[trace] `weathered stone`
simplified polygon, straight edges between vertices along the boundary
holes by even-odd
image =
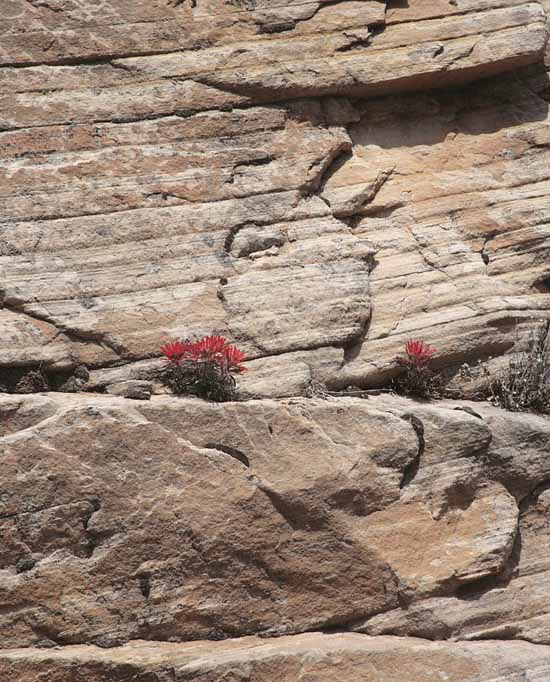
[[[548,459],[548,419],[529,415],[513,415],[478,403],[470,406],[478,412],[484,425],[490,429],[492,437],[477,468],[461,470],[451,464],[451,470],[461,474],[453,491],[453,499],[461,504],[467,503],[475,486],[474,480],[486,480],[488,475],[504,484],[521,502],[517,531],[510,530],[508,549],[499,556],[504,560],[490,578],[490,570],[474,578],[471,585],[457,588],[455,595],[422,600],[407,607],[373,617],[358,629],[371,634],[390,634],[425,637],[432,639],[525,639],[538,643],[550,644],[545,594],[550,590],[546,547],[548,543],[548,508],[547,481],[550,474]],[[427,462],[421,464],[411,489],[420,479],[422,488],[431,497],[444,485],[436,466]],[[487,501],[497,506],[499,497],[489,488]],[[501,512],[498,522],[505,523],[506,516]],[[467,552],[471,551],[476,542],[469,542]],[[489,551],[486,557],[493,560],[497,557]],[[458,542],[463,532],[453,538]],[[476,503],[470,502],[469,510]]]
[[[60,650],[30,648],[0,653],[0,672],[15,682],[38,682],[45,675],[55,682],[76,682],[83,674],[89,682],[125,682],[131,678],[152,682],[163,682],[168,679],[211,682],[225,678],[239,680],[260,679],[264,682],[305,679],[321,682],[332,682],[337,677],[348,682],[395,682],[402,679],[405,670],[407,682],[425,682],[431,680],[450,682],[521,682],[526,679],[536,682],[544,682],[550,673],[550,654],[546,649],[524,642],[465,642],[461,643],[433,642],[397,637],[372,637],[356,634],[328,634],[312,633],[268,641],[252,637],[224,642],[200,642],[185,644],[134,642],[118,649],[103,650],[89,646],[64,647]]]
[[[484,403],[420,402],[358,390],[385,385],[397,372],[396,357],[411,336],[436,345],[435,367],[444,370],[453,394],[479,395],[489,372],[506,366],[508,354],[522,352],[533,329],[550,318],[548,46],[543,4],[518,0],[307,1],[283,0],[0,0],[0,586],[0,678],[17,682],[164,682],[175,680],[347,680],[355,682],[546,682],[550,678],[549,537],[550,428],[548,418],[504,413]],[[158,379],[163,341],[221,333],[245,351],[248,371],[239,377],[239,402],[219,404],[168,396]],[[23,378],[41,375],[49,384],[25,383],[31,394],[9,395]],[[335,389],[349,387],[366,399],[330,397]],[[35,393],[47,388],[108,393]],[[330,628],[359,631],[324,635]]]
[[[525,501],[520,521],[516,546],[509,568],[496,580],[480,582],[452,597],[428,599],[411,606],[405,611],[393,611],[373,618],[359,629],[372,634],[387,633],[443,639],[521,639],[540,644],[550,644],[550,618],[546,606],[546,596],[550,588],[548,555],[549,541],[549,500],[548,491],[544,485]]]
[[[395,372],[394,357],[410,334],[426,336],[438,346],[441,366],[516,350],[537,319],[548,317],[545,217],[547,153],[545,82],[539,71],[547,37],[540,4],[500,0],[388,7],[370,0],[243,5],[209,2],[105,4],[90,9],[79,2],[10,2],[3,31],[0,90],[4,95],[0,127],[2,225],[1,256],[0,366],[42,366],[66,370],[82,362],[100,371],[125,363],[119,380],[132,380],[132,364],[158,357],[160,343],[172,337],[221,332],[240,345],[263,378],[253,384],[257,396],[300,393],[319,374],[333,386],[382,383]],[[537,66],[461,92],[352,101],[342,95],[368,97],[453,85],[539,62]],[[333,354],[330,371],[320,348]],[[299,372],[292,366],[301,352]]]
[[[527,516],[523,513],[518,532],[518,505],[502,484],[513,475],[521,508],[534,504],[518,492],[529,487],[532,475],[518,464],[548,457],[536,446],[546,438],[548,419],[531,418],[529,441],[535,448],[532,455],[518,444],[504,457],[498,442],[506,430],[496,409],[474,406],[491,417],[483,419],[451,403],[434,406],[396,398],[264,401],[212,404],[200,400],[156,396],[144,404],[116,397],[51,393],[46,396],[0,398],[4,474],[0,513],[4,550],[0,578],[3,646],[37,645],[44,637],[60,644],[95,643],[111,646],[135,637],[155,640],[295,632],[332,625],[363,627],[372,632],[386,631],[431,637],[430,619],[421,631],[408,632],[394,623],[438,602],[443,619],[447,603],[462,603],[466,588],[474,593],[487,580],[505,580],[516,557],[518,542],[539,541],[535,519],[524,532]],[[546,616],[545,601],[524,593],[535,623]],[[35,561],[33,568],[19,573],[20,561]],[[452,632],[470,637],[466,622],[463,632],[457,624]],[[442,463],[455,473],[446,479]],[[463,464],[469,458],[478,464],[470,469]],[[397,607],[405,600],[409,605],[404,613]],[[503,606],[512,604],[503,590]]]
[[[117,396],[121,396],[127,398],[139,400],[148,400],[151,396],[153,388],[153,383],[146,381],[129,380],[111,384],[107,387],[107,393]]]
[[[4,552],[0,581],[2,604],[1,646],[34,645],[44,637],[62,644],[127,640],[137,638],[183,640],[260,632],[293,632],[354,620],[397,604],[395,582],[389,567],[367,543],[352,541],[345,519],[360,518],[398,498],[403,472],[417,454],[417,440],[411,425],[398,417],[371,408],[363,401],[350,401],[345,410],[338,404],[301,400],[280,404],[270,401],[216,405],[197,400],[158,398],[142,405],[113,397],[53,394],[35,404],[35,411],[46,409],[47,419],[21,431],[10,430],[1,442],[4,473],[0,506]],[[34,568],[20,575],[16,563],[29,555],[37,562]],[[8,425],[13,415],[13,399],[4,399]]]
[[[372,515],[366,524],[364,531],[366,543],[377,550],[388,563],[399,578],[405,593],[417,595],[429,594],[449,588],[449,584],[459,585],[499,573],[503,570],[510,556],[516,535],[518,510],[512,497],[503,489],[497,486],[480,492],[466,509],[450,509],[441,520],[432,518],[428,507],[420,502],[404,504]],[[426,544],[420,540],[421,552],[412,550],[418,536],[427,538]]]

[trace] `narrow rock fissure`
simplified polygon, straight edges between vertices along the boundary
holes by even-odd
[[[422,455],[424,454],[425,446],[424,425],[421,419],[411,413],[404,414],[401,418],[410,423],[415,433],[418,443],[418,451],[416,457],[407,466],[404,471],[400,486],[401,489],[405,488],[413,482],[420,468]]]
[[[209,442],[203,447],[220,452],[221,452],[229,456],[238,461],[246,467],[250,469],[250,462],[247,456],[240,450],[236,448],[222,444]]]

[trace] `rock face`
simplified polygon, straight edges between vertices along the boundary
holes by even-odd
[[[538,682],[545,681],[550,673],[550,654],[545,650],[523,642],[464,643],[453,645],[387,637],[372,638],[355,634],[337,635],[304,634],[292,638],[286,637],[270,642],[252,637],[226,643],[182,645],[158,644],[154,647],[144,642],[137,642],[108,653],[92,647],[81,646],[67,647],[62,651],[21,650],[0,654],[0,672],[15,682],[32,682],[43,679],[43,675],[55,667],[60,677],[50,679],[73,680],[77,674],[92,682],[126,682],[129,678],[147,682],[163,682],[167,680],[213,682],[222,679],[275,681],[305,679],[326,682],[334,680],[335,660],[338,664],[338,674],[348,682],[394,682],[406,671],[407,681],[443,680],[447,682],[523,682],[525,670],[529,669],[529,679]],[[435,670],[447,671],[434,677]]]
[[[35,413],[57,411],[35,426],[6,437],[3,443],[4,482],[9,483],[2,502],[3,568],[7,570],[2,602],[10,607],[0,640],[4,646],[33,645],[45,638],[57,643],[114,642],[143,637],[154,639],[195,639],[260,632],[306,630],[328,622],[346,621],[380,611],[389,602],[397,606],[395,579],[389,567],[367,543],[355,543],[347,536],[347,515],[365,517],[369,511],[398,498],[402,474],[419,450],[413,428],[399,417],[366,410],[362,403],[353,406],[339,423],[329,419],[334,410],[324,404],[245,403],[221,409],[198,401],[159,400],[134,410],[123,401],[99,398],[94,402],[78,398],[52,406],[50,401],[35,406]],[[12,574],[12,570],[21,559],[39,562],[32,571]],[[338,442],[349,440],[344,457]],[[297,458],[296,447],[313,459]]]
[[[72,0],[3,0],[0,82],[1,227],[0,260],[0,365],[65,370],[83,363],[95,369],[93,386],[145,379],[165,339],[217,331],[239,343],[251,361],[249,394],[267,397],[299,394],[311,379],[335,385],[378,385],[395,370],[395,355],[410,334],[424,335],[440,348],[440,364],[450,367],[517,349],[533,326],[548,316],[548,167],[547,80],[543,63],[547,33],[541,4],[506,0],[392,3],[364,0],[293,2],[206,0],[88,3]]]
[[[396,356],[411,335],[438,347],[437,362],[456,386],[464,386],[463,362],[498,366],[550,315],[550,142],[547,28],[543,4],[516,0],[308,0],[109,0],[0,0],[0,678],[20,682],[287,681],[428,682],[546,682],[550,677],[550,457],[549,418],[504,413],[485,404],[456,401],[421,403],[382,394],[367,398],[310,398],[319,383],[331,388],[383,386],[396,372]],[[246,352],[248,372],[242,378],[242,402],[219,405],[164,395],[155,377],[163,341],[213,332],[223,334]],[[10,395],[24,375],[29,395]],[[50,380],[62,392],[40,394]]]
[[[357,666],[354,680],[395,679],[390,672],[410,658],[419,682],[432,670],[458,681],[521,680],[526,669],[542,681],[550,670],[547,545],[550,421],[542,417],[502,414],[498,409],[458,402],[425,405],[394,397],[267,400],[217,405],[194,399],[155,396],[145,403],[120,397],[52,394],[41,396],[6,396],[0,400],[3,477],[0,499],[0,532],[2,538],[0,640],[0,671],[9,679],[33,680],[50,671],[72,681],[77,670],[95,680],[164,679],[159,671],[178,670],[176,679],[218,679],[227,665],[263,679],[295,679],[312,664],[319,681]],[[533,651],[524,643],[513,644],[503,659],[501,639],[518,639],[546,645]],[[272,645],[246,635],[281,636]],[[490,639],[488,644],[454,644],[450,641]],[[206,640],[242,638],[215,646]],[[350,632],[344,636],[321,634],[334,629]],[[436,645],[409,637],[447,641]],[[203,643],[158,645],[193,640]]]

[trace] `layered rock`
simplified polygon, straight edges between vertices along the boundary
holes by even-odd
[[[463,388],[462,363],[502,364],[550,314],[548,73],[544,64],[547,36],[542,4],[515,0],[339,1],[202,0],[82,2],[78,0],[0,0],[0,391],[13,391],[24,372],[37,367],[59,389],[108,393],[0,396],[0,678],[21,681],[303,680],[494,682],[543,682],[550,678],[548,594],[549,420],[465,402],[421,403],[383,395],[362,399],[311,399],[316,387],[381,386],[396,372],[395,357],[411,335],[437,345],[437,364]],[[153,394],[162,342],[211,332],[222,333],[246,352],[248,371],[241,380],[241,397],[262,399],[220,405]],[[41,391],[40,376],[25,389]]]
[[[301,631],[369,615],[397,603],[395,578],[389,567],[366,542],[354,542],[347,529],[347,516],[360,518],[398,498],[404,471],[419,453],[413,426],[398,417],[367,409],[363,403],[352,404],[341,419],[336,420],[336,407],[323,403],[242,403],[231,408],[166,398],[133,409],[124,399],[106,398],[89,399],[76,397],[18,403],[8,400],[4,410],[7,428],[29,412],[38,423],[3,438],[4,490],[1,513],[4,540],[2,594],[5,621],[1,629],[3,646],[33,645],[42,640],[65,644],[89,641],[111,644],[137,638],[180,640],[268,632]]]
[[[6,0],[2,39],[0,150],[2,156],[1,329],[0,365],[65,369],[84,363],[98,370],[91,385],[104,386],[112,380],[105,368],[124,365],[113,381],[147,377],[162,340],[217,331],[239,343],[253,363],[249,393],[262,396],[299,394],[312,379],[334,385],[383,383],[394,371],[394,357],[409,334],[428,336],[440,349],[440,364],[450,366],[516,349],[537,321],[548,317],[546,200],[548,179],[546,81],[540,66],[547,37],[541,5],[502,0],[393,6],[370,0],[294,3],[200,1],[102,4]],[[452,93],[379,98],[383,94],[448,87],[511,70],[513,75]]]
[[[425,637],[432,639],[521,639],[540,644],[550,644],[549,618],[545,605],[549,586],[547,577],[549,532],[548,527],[548,475],[544,463],[542,472],[536,463],[542,453],[547,453],[550,442],[549,423],[524,415],[511,419],[497,410],[476,406],[494,436],[486,458],[481,468],[485,477],[486,468],[495,466],[494,475],[520,501],[518,531],[506,564],[497,575],[457,590],[453,596],[428,599],[401,609],[378,615],[357,629],[374,634],[388,632],[401,635]],[[430,480],[433,473],[429,468],[425,473],[431,491],[443,486],[452,489],[455,500],[468,498],[473,471],[456,473],[457,468],[453,465],[454,474],[445,473],[445,478],[452,478],[452,485],[439,486]],[[537,423],[537,436],[530,430]]]
[[[30,649],[0,653],[0,672],[16,682],[34,682],[53,669],[58,670],[61,679],[71,682],[83,674],[91,682],[125,682],[130,679],[158,682],[173,679],[184,681],[197,680],[208,682],[226,678],[244,680],[260,679],[266,682],[281,680],[309,679],[322,682],[335,680],[335,661],[338,675],[350,682],[374,682],[399,680],[405,670],[409,682],[423,682],[429,678],[449,682],[523,682],[527,669],[531,680],[543,682],[550,672],[550,656],[547,651],[524,642],[463,643],[456,645],[409,640],[392,637],[371,637],[355,634],[305,634],[268,641],[249,637],[237,642],[209,643],[196,643],[192,645],[150,644],[140,641],[116,650],[105,651],[92,647],[81,646],[67,647],[62,651],[49,651]]]

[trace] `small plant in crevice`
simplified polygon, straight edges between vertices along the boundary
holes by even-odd
[[[527,351],[510,359],[507,368],[496,377],[491,386],[491,401],[496,405],[511,411],[531,411],[550,415],[550,322],[546,322],[539,332],[532,336]]]
[[[245,368],[242,364],[245,359],[244,353],[234,346],[228,343],[224,337],[212,335],[193,342],[185,341],[174,341],[161,347],[161,352],[169,363],[160,371],[160,379],[177,395],[193,395],[203,399],[218,402],[234,400],[237,396],[237,386],[235,375],[244,372]]]
[[[52,389],[47,378],[40,367],[28,371],[21,377],[15,386],[14,392],[21,394],[28,394],[48,392]]]
[[[426,398],[439,396],[441,381],[439,375],[435,373],[430,366],[433,356],[437,352],[435,348],[421,340],[410,339],[405,346],[405,355],[397,357],[397,361],[402,371],[394,381],[395,391],[401,394]]]
[[[0,393],[21,394],[27,394],[51,392],[75,392],[85,391],[90,377],[89,371],[85,365],[79,365],[72,369],[68,370],[54,369],[50,367],[45,367],[41,364],[34,367],[0,367]]]

